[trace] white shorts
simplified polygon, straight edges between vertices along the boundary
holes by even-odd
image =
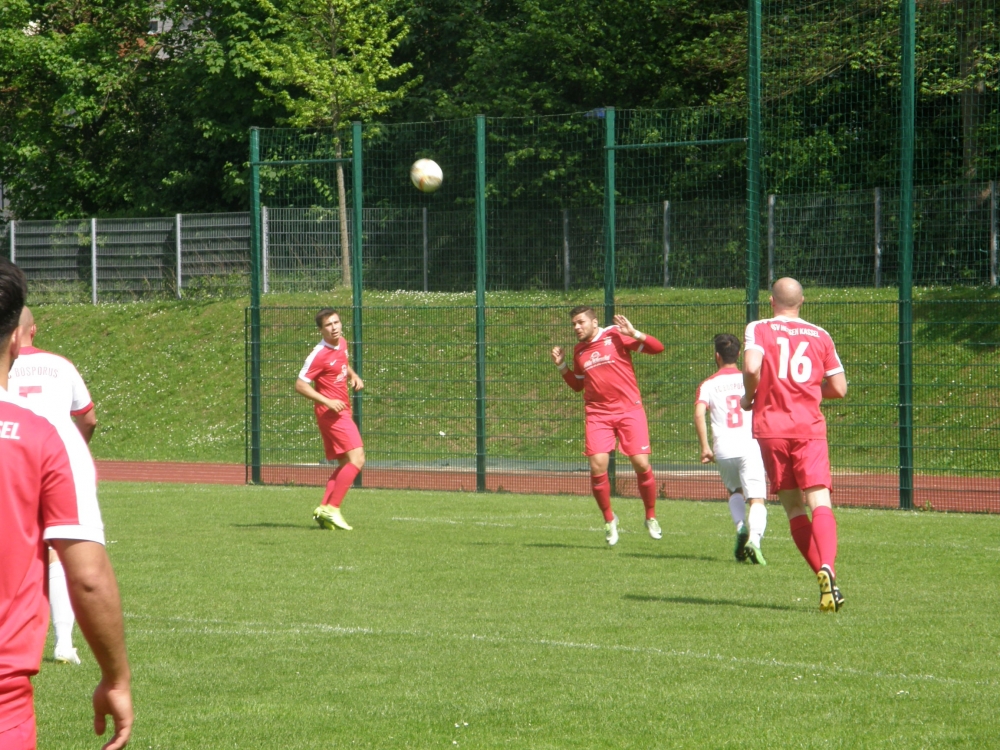
[[[766,499],[767,495],[766,474],[759,448],[742,457],[724,458],[716,458],[718,469],[725,486],[730,494],[742,488],[742,493],[746,499],[757,498]]]

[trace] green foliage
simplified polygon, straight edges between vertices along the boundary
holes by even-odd
[[[605,748],[872,748],[989,747],[1000,733],[995,699],[1000,672],[996,651],[997,516],[838,510],[838,579],[848,603],[838,615],[820,614],[815,580],[789,537],[780,506],[772,504],[764,546],[768,567],[737,565],[732,559],[732,525],[724,503],[661,502],[657,508],[665,538],[653,542],[644,531],[639,500],[614,502],[624,530],[616,548],[607,548],[592,498],[352,490],[343,509],[355,532],[323,532],[309,518],[321,495],[318,489],[103,483],[100,492],[112,559],[122,591],[137,713],[132,747],[178,750],[213,748]],[[50,748],[96,748],[89,697],[100,673],[77,632],[83,665],[74,669],[50,662],[51,639],[34,685],[40,746]]]

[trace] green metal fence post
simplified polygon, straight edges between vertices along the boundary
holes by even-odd
[[[352,351],[353,367],[359,378],[363,378],[363,307],[362,303],[363,291],[363,238],[364,232],[363,219],[362,128],[361,122],[353,122],[352,127],[353,228],[352,247],[352,298],[353,344]],[[359,431],[362,432],[363,403],[363,393],[354,391],[352,402],[353,417]],[[354,482],[355,487],[362,487],[362,476],[359,472]]]
[[[749,104],[747,142],[747,192],[746,319],[748,323],[759,318],[760,245],[760,202],[762,187],[760,164],[761,108],[761,0],[749,0],[748,15],[748,100]]]
[[[476,119],[476,179],[475,202],[476,228],[476,309],[475,313],[476,357],[476,476],[477,492],[483,492],[486,488],[486,399],[485,320],[486,250],[486,118],[479,114]]]
[[[260,132],[258,128],[250,129],[251,202],[250,325],[250,428],[249,433],[251,482],[261,483],[261,399],[262,395],[261,374],[261,332],[260,309],[261,257],[260,158]]]
[[[899,317],[899,500],[900,507],[906,509],[913,508],[914,456],[913,433],[913,307],[912,303],[913,263],[913,201],[915,117],[915,0],[903,0],[901,10],[902,75],[900,146],[900,164]]]
[[[605,107],[605,127],[606,131],[605,144],[606,161],[605,166],[604,236],[605,244],[605,266],[604,273],[605,307],[604,322],[605,326],[611,325],[615,314],[616,276],[616,187],[615,164],[616,145],[615,122],[615,107]],[[608,478],[612,495],[617,495],[615,451],[609,455]]]

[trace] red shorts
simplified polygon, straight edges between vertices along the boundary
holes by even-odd
[[[590,456],[603,453],[610,453],[614,451],[617,438],[620,452],[627,456],[631,456],[651,453],[651,449],[647,419],[644,409],[640,408],[622,414],[606,415],[587,414],[585,432],[585,455]]]
[[[832,490],[832,482],[827,439],[818,439],[806,440],[783,438],[757,438],[772,492],[795,489],[806,489],[820,485]]]
[[[36,750],[37,741],[36,734],[36,724],[34,714],[30,718],[18,725],[6,731],[0,732],[0,750]]]
[[[326,459],[331,460],[343,455],[349,451],[364,446],[360,434],[350,412],[346,409],[340,412],[335,412],[328,409],[321,415],[317,416],[317,423],[324,443],[325,455]]]

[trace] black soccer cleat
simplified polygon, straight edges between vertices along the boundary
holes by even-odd
[[[735,559],[739,562],[744,562],[747,558],[746,546],[749,539],[749,530],[746,524],[743,524],[737,532],[734,553]]]

